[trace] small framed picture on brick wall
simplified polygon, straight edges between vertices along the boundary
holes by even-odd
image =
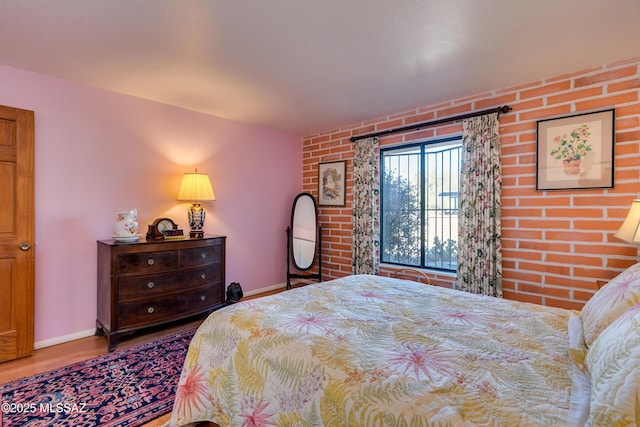
[[[318,165],[319,181],[319,198],[318,202],[320,206],[345,206],[346,161],[336,161],[332,162],[321,163]]]
[[[541,120],[537,122],[537,151],[536,190],[543,190],[580,189],[597,188],[613,188],[614,164],[614,109],[579,114],[558,118]]]

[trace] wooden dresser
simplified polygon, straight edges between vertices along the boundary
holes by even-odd
[[[162,241],[143,241],[132,243],[118,243],[112,240],[98,241],[98,258],[97,275],[98,281],[96,335],[107,335],[109,352],[115,349],[119,336],[147,327],[159,325],[212,311],[225,305],[225,236],[205,236],[205,238]]]

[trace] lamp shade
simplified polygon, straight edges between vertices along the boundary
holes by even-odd
[[[640,243],[640,199],[635,199],[632,203],[631,207],[622,225],[614,235],[617,238],[630,243]]]
[[[210,201],[215,200],[215,196],[208,174],[198,173],[196,168],[195,173],[185,173],[182,180],[177,200],[180,201],[189,201],[193,202]]]

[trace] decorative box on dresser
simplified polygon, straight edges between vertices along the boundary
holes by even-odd
[[[212,311],[225,305],[225,236],[205,236],[204,238],[160,241],[143,241],[132,243],[119,243],[112,240],[98,240],[98,281],[96,335],[107,335],[109,351],[114,351],[120,336],[145,328],[183,319]]]

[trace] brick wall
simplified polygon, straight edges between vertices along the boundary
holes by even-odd
[[[329,279],[351,274],[351,253],[352,231],[351,221],[352,181],[354,146],[349,140],[351,136],[509,104],[514,110],[500,117],[501,155],[503,170],[502,210],[503,256],[503,289],[505,298],[567,308],[580,309],[597,288],[596,281],[606,281],[636,261],[636,247],[617,240],[612,236],[624,219],[632,201],[640,193],[640,57],[630,60],[537,81],[522,85],[395,114],[305,138],[303,154],[303,189],[318,197],[318,163],[337,160],[347,160],[347,203],[344,208],[320,207],[320,221],[323,228],[323,277]],[[615,107],[615,132],[614,189],[603,189],[539,191],[535,190],[536,166],[536,120]],[[403,134],[396,134],[381,138],[380,145],[384,146],[461,132],[461,123],[457,122]],[[432,282],[442,286],[450,286],[454,279],[451,275],[432,273]],[[383,274],[388,274],[391,268],[383,266]]]

